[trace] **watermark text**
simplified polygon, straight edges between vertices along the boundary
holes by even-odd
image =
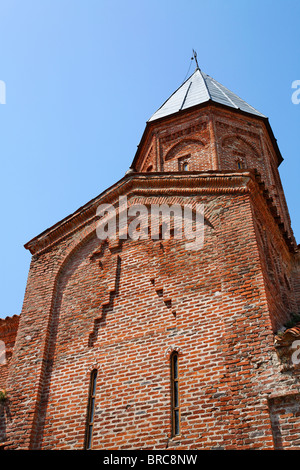
[[[104,240],[109,239],[113,240],[118,239],[144,240],[150,238],[154,240],[175,238],[174,239],[185,239],[185,249],[194,251],[202,249],[204,242],[204,206],[202,203],[188,204],[174,204],[170,205],[166,204],[152,204],[148,205],[138,204],[128,205],[126,196],[120,196],[118,210],[111,204],[102,204],[98,206],[96,214],[100,219],[97,224],[96,232],[99,239]]]
[[[292,82],[292,89],[296,89],[295,90],[292,94],[292,95],[291,99],[293,104],[297,104],[296,105],[300,103],[300,80],[296,80]]]
[[[2,80],[0,80],[0,104],[6,104],[6,85],[4,81]]]

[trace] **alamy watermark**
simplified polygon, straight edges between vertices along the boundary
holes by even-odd
[[[4,341],[0,340],[0,365],[2,365],[6,364],[6,350]]]
[[[291,360],[294,365],[296,365],[300,364],[300,340],[294,340],[291,347],[294,351],[291,356]]]
[[[6,85],[4,81],[2,80],[0,80],[0,104],[6,104]]]
[[[292,82],[292,89],[296,89],[295,90],[292,94],[292,95],[291,99],[293,104],[299,104],[300,102],[300,80],[296,80]]]
[[[100,219],[97,223],[96,232],[99,239],[104,240],[109,239],[113,240],[120,239],[145,240],[150,238],[154,240],[172,238],[185,240],[185,249],[194,251],[199,250],[203,247],[204,241],[204,204],[175,204],[171,205],[165,204],[152,204],[148,205],[138,204],[128,205],[126,196],[120,196],[118,210],[111,204],[102,204],[98,206],[96,214]]]

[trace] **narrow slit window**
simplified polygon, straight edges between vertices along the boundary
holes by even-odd
[[[244,169],[244,161],[242,159],[238,159],[236,162],[238,170],[239,169]]]
[[[86,433],[85,449],[89,451],[92,447],[92,441],[94,421],[95,409],[96,387],[97,376],[98,370],[94,369],[91,374],[90,383],[89,395],[88,410],[87,420]]]
[[[178,159],[178,170],[181,171],[189,171],[189,165],[190,155],[186,155]]]
[[[178,358],[178,353],[174,352],[171,356],[171,402],[172,424],[172,437],[176,436],[180,434],[180,408],[179,385],[179,381]]]

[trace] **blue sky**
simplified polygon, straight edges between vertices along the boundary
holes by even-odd
[[[299,33],[300,4],[298,0],[133,0],[0,0],[0,79],[6,83],[6,104],[0,104],[1,216],[1,267],[0,317],[21,313],[31,256],[24,246],[26,242],[71,213],[123,177],[133,159],[147,120],[184,79],[188,71],[193,47],[197,52],[201,69],[226,86],[268,117],[284,159],[280,171],[295,234],[298,244],[300,239],[299,207],[300,141],[299,136],[300,106],[292,103],[292,81],[300,80]]]

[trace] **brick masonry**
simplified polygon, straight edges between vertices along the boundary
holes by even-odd
[[[9,371],[9,364],[12,356],[19,323],[19,315],[15,315],[11,317],[7,317],[4,319],[0,319],[0,388],[3,392],[6,391],[7,386],[7,382]],[[0,402],[0,450],[1,448],[1,444],[6,441],[6,429],[10,416],[7,408],[4,404],[4,401],[2,405]]]
[[[298,448],[299,378],[297,367],[291,364],[287,367],[274,342],[276,335],[299,309],[299,259],[277,167],[279,161],[264,120],[210,105],[196,110],[192,109],[147,125],[131,171],[125,177],[82,208],[29,242],[26,246],[32,253],[32,260],[13,353],[6,370],[0,364],[0,387],[7,387],[8,399],[0,405],[2,447],[9,449],[84,449],[90,378],[92,370],[98,370],[93,438],[93,449],[264,449]],[[205,204],[204,246],[198,251],[185,250],[185,240],[161,239],[100,241],[96,235],[96,208],[103,203],[111,203],[117,208],[119,195],[127,196],[129,206],[136,204]],[[181,425],[180,435],[172,436],[171,412],[170,357],[173,350],[178,351]],[[0,340],[6,336],[0,322]],[[188,163],[188,171],[183,171],[183,163]],[[7,319],[1,322],[7,326],[11,320]]]

